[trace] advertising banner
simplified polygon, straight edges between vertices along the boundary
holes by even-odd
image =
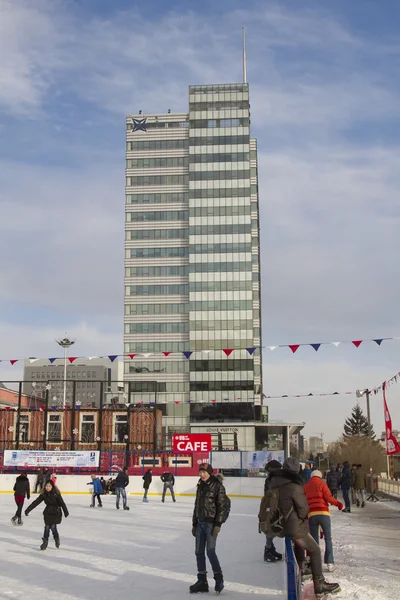
[[[174,434],[172,437],[172,449],[174,453],[181,452],[189,453],[194,452],[210,452],[212,447],[212,438],[211,434]]]
[[[272,460],[276,460],[283,464],[284,460],[284,451],[270,451],[267,450],[263,451],[258,451],[252,452],[248,451],[243,453],[242,460],[242,468],[247,469],[264,469],[266,463]]]
[[[237,451],[230,451],[228,452],[212,452],[212,466],[217,469],[241,469],[241,452]],[[247,468],[247,464],[246,466],[242,468]]]
[[[41,451],[19,450],[4,450],[4,466],[14,466],[27,468],[50,467],[55,469],[58,467],[90,467],[94,468],[99,466],[99,451]]]

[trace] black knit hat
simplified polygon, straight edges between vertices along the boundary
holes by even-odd
[[[212,475],[213,473],[213,469],[211,465],[207,463],[204,463],[199,466],[199,472],[201,471],[205,471],[209,473],[209,475]]]
[[[280,462],[276,460],[272,460],[268,462],[267,462],[265,466],[265,471],[269,472],[273,470],[280,469],[282,468],[282,466]]]

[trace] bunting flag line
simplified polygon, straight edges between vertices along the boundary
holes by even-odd
[[[194,353],[205,354],[223,352],[228,359],[234,352],[245,351],[252,357],[257,350],[268,350],[273,351],[279,348],[289,348],[294,355],[300,348],[308,346],[318,352],[322,346],[333,346],[337,348],[343,344],[350,344],[356,348],[367,342],[372,342],[380,347],[384,341],[396,340],[400,340],[400,336],[392,337],[357,340],[334,341],[330,342],[305,343],[257,346],[246,348],[226,348],[218,350],[204,350],[192,351],[174,352],[166,350],[155,352],[143,352],[116,354],[112,354],[84,357],[86,356],[72,356],[66,358],[71,365],[78,359],[87,360],[101,359],[108,358],[112,363],[119,357],[132,360],[137,357],[150,358],[148,357],[162,355],[166,358],[172,356],[183,355],[189,360]],[[13,366],[19,362],[28,361],[33,363],[39,360],[48,360],[51,365],[56,361],[65,361],[64,357],[39,358],[35,357],[27,357],[29,358],[6,359],[0,359],[0,363],[5,362],[9,363]]]
[[[400,371],[387,380],[382,384],[373,388],[371,390],[374,395],[378,394],[379,392],[383,390],[383,385],[385,384],[386,389],[387,388],[396,383],[397,383],[398,379],[400,379]]]

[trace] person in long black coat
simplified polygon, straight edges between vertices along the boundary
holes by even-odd
[[[142,478],[144,482],[143,484],[144,494],[143,498],[143,502],[147,503],[148,501],[148,491],[150,486],[152,482],[152,473],[151,469],[148,469],[145,474]]]
[[[52,481],[48,481],[38,497],[25,511],[26,517],[35,508],[44,501],[46,506],[43,512],[45,527],[44,526],[43,542],[39,549],[45,550],[48,545],[50,530],[52,531],[56,547],[59,548],[60,544],[60,540],[57,526],[62,522],[62,512],[66,518],[67,516],[68,518],[69,512],[59,490]]]
[[[15,526],[18,522],[18,525],[23,525],[21,517],[25,498],[26,496],[29,501],[30,497],[30,483],[26,473],[22,472],[16,479],[14,487],[14,498],[17,505],[17,509],[16,513],[14,517],[12,517],[11,521]]]

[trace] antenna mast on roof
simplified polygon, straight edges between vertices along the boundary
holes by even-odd
[[[243,41],[243,82],[247,84],[247,66],[246,47],[246,31],[244,26],[242,27]]]

